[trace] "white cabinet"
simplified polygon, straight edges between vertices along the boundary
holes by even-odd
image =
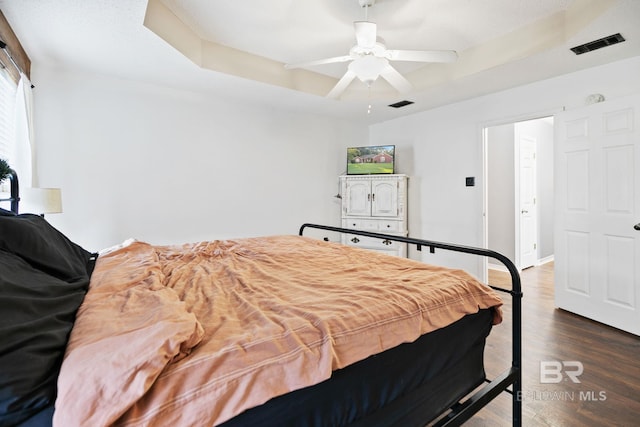
[[[340,184],[342,200],[342,227],[346,228],[397,235],[407,236],[407,183],[409,178],[405,175],[396,174],[392,175],[371,175],[361,176],[345,175],[340,177]],[[407,253],[406,244],[387,240],[354,235],[343,235],[342,243],[404,257]]]
[[[345,177],[343,181],[344,215],[348,217],[354,216],[389,217],[397,217],[400,209],[398,197],[399,187],[400,180],[393,178],[379,178]]]

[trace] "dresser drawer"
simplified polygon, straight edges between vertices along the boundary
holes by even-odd
[[[388,220],[372,219],[350,219],[343,218],[342,223],[343,228],[360,230],[383,233],[396,234],[405,233],[405,222]]]
[[[375,238],[364,236],[349,234],[344,234],[342,238],[342,243],[351,246],[378,251],[398,256],[406,256],[406,243],[399,242],[386,239]]]
[[[362,227],[362,221],[359,219],[343,219],[342,223],[342,227],[344,228],[351,229],[361,229]]]
[[[367,231],[378,232],[380,229],[380,225],[378,220],[361,220],[361,224],[360,229],[363,230]]]
[[[378,224],[378,230],[382,233],[396,233],[404,231],[400,229],[402,223],[399,221],[391,221],[379,220],[377,226]]]

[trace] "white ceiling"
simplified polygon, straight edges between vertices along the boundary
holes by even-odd
[[[640,0],[378,0],[372,8],[364,9],[354,0],[1,0],[0,8],[20,39],[33,62],[33,83],[37,86],[37,68],[41,65],[78,69],[208,94],[219,98],[247,102],[371,123],[390,119],[476,96],[633,56],[640,56]],[[305,70],[285,70],[283,64],[346,55],[354,42],[353,22],[365,18],[378,24],[378,32],[390,49],[457,50],[460,59],[453,64],[392,63],[412,82],[415,91],[400,95],[379,78],[370,89],[356,79],[339,101],[324,97],[346,70],[347,63],[316,66]],[[578,56],[572,53],[570,47],[620,32],[626,42]],[[397,110],[386,105],[404,99],[415,101],[413,105]],[[367,114],[368,104],[372,105],[371,113]]]

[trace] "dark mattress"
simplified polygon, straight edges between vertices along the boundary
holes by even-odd
[[[256,426],[262,427],[305,426],[423,426],[486,380],[483,361],[485,341],[491,329],[493,314],[490,308],[472,315],[468,315],[451,325],[424,335],[412,343],[406,343],[335,372],[330,379],[316,385],[275,398],[260,406],[250,409],[221,425],[225,427]]]

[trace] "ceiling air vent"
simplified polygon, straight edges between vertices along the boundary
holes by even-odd
[[[572,51],[577,55],[589,52],[598,49],[619,43],[625,41],[625,40],[620,33],[612,35],[571,48]]]
[[[393,104],[390,104],[389,107],[395,108],[399,108],[404,107],[408,105],[410,105],[414,103],[413,101],[403,100],[404,101],[400,101]]]

